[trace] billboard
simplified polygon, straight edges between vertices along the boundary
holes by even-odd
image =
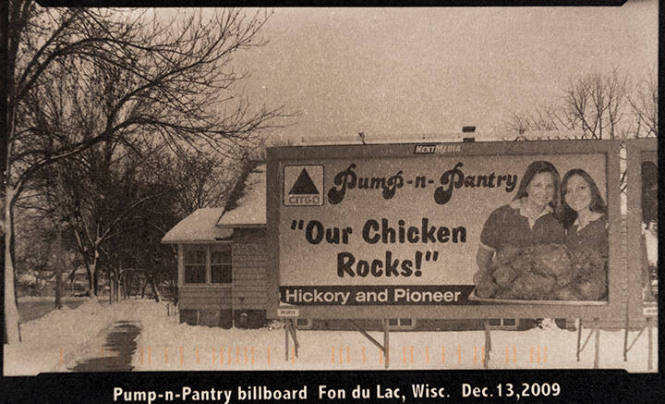
[[[658,316],[658,178],[657,139],[635,139],[626,141],[627,172],[628,184],[627,202],[628,206],[627,228],[628,258],[629,309],[628,314],[632,320]]]
[[[477,318],[516,315],[552,316],[556,315],[605,317],[617,311],[626,296],[621,287],[624,270],[617,265],[615,244],[618,213],[618,166],[617,144],[607,141],[551,141],[543,142],[449,143],[337,146],[287,147],[268,149],[268,230],[273,297],[269,315],[311,318],[382,318],[404,316],[423,318]],[[574,207],[588,198],[602,208],[588,215],[586,210],[577,218]],[[585,196],[572,198],[585,183],[582,179],[593,182]],[[560,202],[562,185],[571,191]],[[580,247],[594,246],[590,254]]]

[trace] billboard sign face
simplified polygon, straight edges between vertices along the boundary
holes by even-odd
[[[592,179],[602,206],[615,205],[612,183],[618,180],[618,173],[613,173],[615,145],[604,142],[529,142],[331,146],[270,149],[268,167],[268,226],[271,243],[274,292],[280,297],[275,307],[299,307],[301,317],[369,318],[390,313],[422,318],[476,318],[495,313],[553,310],[601,314],[611,306],[612,279],[620,270],[610,271],[609,224],[614,215],[605,209],[590,216],[597,231],[582,235],[573,241],[566,239],[566,230],[558,214],[561,180],[572,169],[582,169]],[[599,260],[585,256],[577,261],[565,244],[602,246]],[[585,278],[576,276],[581,266],[597,263]],[[546,162],[555,172],[534,172]],[[478,262],[480,253],[489,258],[481,271]],[[592,243],[580,237],[592,237]]]
[[[639,319],[658,316],[658,180],[657,139],[632,139],[626,142],[628,189],[628,212],[627,223],[628,257],[628,277],[630,290],[629,315],[631,319]]]

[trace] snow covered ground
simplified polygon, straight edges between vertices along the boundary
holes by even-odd
[[[21,324],[22,343],[4,346],[4,358],[3,375],[34,375],[41,372],[62,372],[75,363],[76,359],[89,353],[97,341],[95,338],[105,329],[118,320],[127,319],[149,318],[156,308],[137,300],[124,301],[112,307],[104,300],[89,298],[75,309],[65,307],[61,310],[55,310],[38,319]],[[24,297],[19,301],[44,301],[44,297]]]
[[[383,355],[372,343],[356,331],[296,331],[300,346],[297,359],[291,342],[287,361],[285,357],[285,331],[279,328],[251,330],[214,328],[180,324],[176,315],[167,316],[166,303],[132,299],[112,306],[90,299],[77,308],[54,311],[41,318],[22,325],[23,342],[17,345],[5,345],[4,375],[27,375],[42,372],[66,371],[78,358],[89,356],[99,344],[98,335],[117,320],[140,320],[142,329],[132,363],[136,370],[144,371],[217,370],[384,370]],[[593,368],[595,337],[592,336],[578,363],[575,357],[577,333],[558,329],[525,331],[492,331],[492,350],[489,363],[489,369],[517,369]],[[390,332],[390,369],[482,369],[483,331],[458,332]],[[623,331],[603,331],[600,335],[600,368],[624,368],[631,372],[647,372],[648,339],[645,332],[637,341],[629,354],[627,363],[623,361]],[[657,367],[657,329],[653,330],[653,365]],[[370,332],[376,340],[383,342],[383,333]],[[633,331],[628,334],[631,342],[637,333]],[[582,342],[590,331],[585,330]]]
[[[138,370],[349,370],[384,370],[383,358],[379,349],[357,331],[335,331],[297,330],[297,336],[300,346],[297,359],[293,351],[293,342],[290,342],[288,360],[285,354],[285,333],[283,329],[260,329],[254,330],[226,329],[179,324],[176,316],[166,317],[166,310],[153,305],[154,315],[144,321],[132,365]],[[526,331],[491,331],[492,350],[489,363],[490,369],[523,369],[594,368],[594,335],[582,353],[579,362],[575,361],[577,332],[555,329],[547,330],[533,329]],[[390,369],[483,369],[482,352],[485,334],[481,331],[459,332],[390,332]],[[639,338],[629,353],[627,362],[623,361],[623,331],[601,331],[599,368],[624,368],[631,372],[646,372],[648,345],[646,332]],[[653,366],[657,367],[657,329],[653,330]],[[383,342],[383,333],[369,332],[378,341]],[[638,332],[630,332],[630,342]],[[589,331],[585,330],[582,337],[583,343]]]
[[[23,296],[19,298],[19,302],[49,302],[53,303],[55,298],[54,296]],[[61,297],[61,302],[71,302],[85,300],[88,298],[86,297],[79,297],[66,295]]]

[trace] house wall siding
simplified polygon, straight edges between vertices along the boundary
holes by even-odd
[[[266,259],[266,238],[264,229],[235,229],[232,246],[233,280],[232,302],[234,310],[265,310],[267,302]]]
[[[232,286],[191,285],[180,286],[179,295],[179,304],[182,309],[203,310],[209,310],[232,309]]]

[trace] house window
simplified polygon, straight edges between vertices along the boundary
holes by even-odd
[[[232,283],[232,264],[231,245],[225,245],[223,246],[216,246],[211,249],[211,283]]]
[[[185,252],[184,261],[185,283],[206,283],[206,250],[204,249],[186,248]]]

